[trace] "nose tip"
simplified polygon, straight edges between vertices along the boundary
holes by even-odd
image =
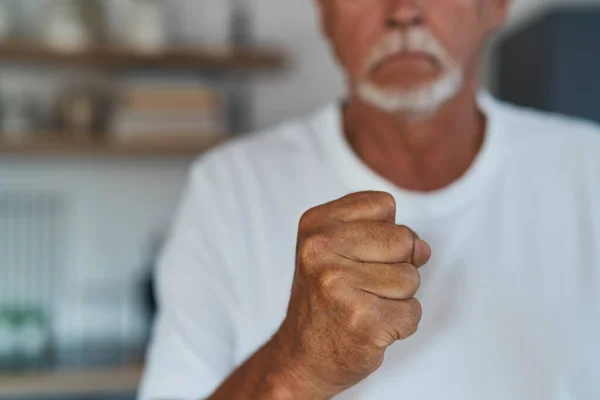
[[[387,22],[388,27],[393,28],[406,28],[421,25],[423,22],[423,18],[422,11],[415,0],[395,0]]]

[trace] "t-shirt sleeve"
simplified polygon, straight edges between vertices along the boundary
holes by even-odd
[[[159,309],[152,340],[148,353],[146,367],[138,395],[139,400],[176,399],[200,399],[208,397],[232,370],[235,339],[235,318],[236,300],[229,268],[231,261],[223,248],[227,231],[222,218],[218,199],[199,167],[193,171],[168,243],[160,259],[156,273],[159,305]]]

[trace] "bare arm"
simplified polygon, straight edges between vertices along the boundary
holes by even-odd
[[[273,338],[228,377],[226,380],[208,400],[289,400],[302,399],[327,400],[333,397],[333,393],[329,395],[319,387],[314,379],[309,378],[308,374],[303,371],[298,362],[293,360],[282,341],[278,332]]]

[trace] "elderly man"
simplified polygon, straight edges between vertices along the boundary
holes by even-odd
[[[600,399],[600,132],[594,125],[503,104],[478,91],[479,54],[487,39],[506,19],[510,0],[317,0],[323,29],[347,78],[348,98],[311,116],[229,144],[201,158],[195,166],[172,237],[164,253],[158,275],[161,305],[140,397],[144,399],[477,399]]]

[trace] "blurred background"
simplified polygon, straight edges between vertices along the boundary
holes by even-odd
[[[185,183],[188,167],[198,154],[234,136],[299,116],[343,95],[343,80],[319,34],[312,2],[269,0],[0,0],[0,399],[133,399],[143,365],[143,356],[155,307],[150,275]],[[520,104],[600,120],[600,82],[596,75],[600,68],[600,0],[516,0],[509,26],[494,39],[485,56],[484,83],[496,96]]]

